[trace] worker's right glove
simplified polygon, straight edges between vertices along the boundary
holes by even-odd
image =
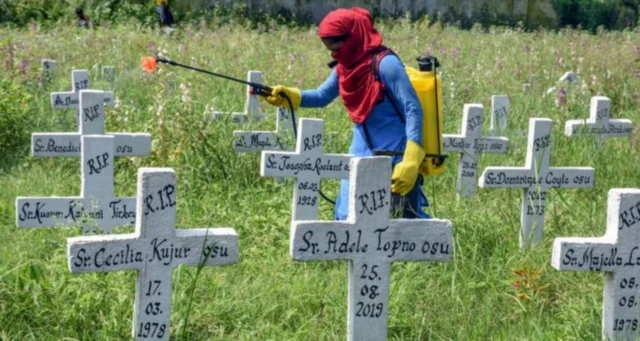
[[[272,93],[268,96],[261,96],[259,97],[268,103],[277,107],[281,107],[286,109],[290,109],[296,112],[300,105],[302,96],[301,91],[297,88],[293,88],[277,85],[272,88]],[[293,107],[294,108],[290,108],[289,103],[285,97],[281,95],[281,93],[285,94],[290,100]]]
[[[391,188],[392,192],[396,193],[402,196],[407,195],[413,188],[416,182],[419,173],[419,169],[425,155],[425,152],[421,146],[412,140],[407,140],[406,147],[404,153],[403,160],[394,167],[392,174],[392,181]]]

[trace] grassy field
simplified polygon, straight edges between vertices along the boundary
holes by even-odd
[[[204,270],[195,287],[193,306],[187,326],[185,318],[196,269],[183,267],[174,270],[171,340],[346,340],[347,288],[347,263],[342,261],[310,263],[293,262],[288,253],[292,182],[279,183],[259,177],[259,155],[238,155],[232,151],[232,123],[203,123],[204,110],[240,111],[244,102],[244,86],[181,69],[164,67],[154,76],[142,73],[139,57],[161,51],[172,59],[243,79],[248,70],[263,70],[265,83],[314,88],[330,73],[325,64],[331,59],[312,29],[296,30],[275,27],[254,31],[231,25],[215,30],[188,27],[170,36],[126,26],[84,31],[67,28],[43,32],[34,27],[23,30],[0,30],[0,69],[4,77],[30,96],[21,125],[13,128],[28,132],[69,131],[75,126],[74,112],[50,110],[49,92],[70,89],[70,69],[89,69],[92,88],[108,90],[110,85],[100,78],[100,65],[115,65],[117,74],[114,89],[119,105],[107,109],[107,131],[150,132],[154,140],[150,158],[118,158],[116,166],[116,195],[135,195],[138,167],[171,167],[177,172],[178,224],[182,228],[227,226],[235,228],[240,237],[240,264]],[[446,174],[424,182],[433,215],[453,221],[455,245],[452,263],[397,263],[393,265],[389,306],[389,340],[594,340],[600,338],[603,274],[558,272],[549,265],[553,238],[567,236],[601,236],[606,229],[606,196],[609,188],[636,187],[640,184],[640,159],[636,129],[632,137],[599,142],[591,138],[569,139],[562,134],[566,119],[587,118],[590,96],[603,95],[612,99],[612,117],[640,121],[640,39],[637,32],[591,34],[575,31],[525,33],[509,29],[482,32],[396,22],[378,25],[386,41],[410,66],[426,48],[441,59],[445,98],[445,132],[459,133],[463,103],[483,103],[485,108],[485,132],[489,124],[490,95],[505,94],[511,96],[510,127],[511,150],[505,155],[482,155],[479,170],[491,165],[523,166],[527,136],[514,131],[527,129],[530,116],[554,120],[551,165],[596,167],[596,187],[588,190],[550,190],[543,243],[520,253],[518,243],[522,190],[480,189],[474,199],[460,203],[455,200],[455,178],[458,156],[452,155]],[[0,340],[129,340],[136,273],[70,275],[66,259],[66,238],[78,235],[80,228],[16,229],[14,200],[18,196],[70,196],[80,194],[79,159],[30,158],[28,138],[16,148],[7,147],[0,159]],[[351,136],[351,124],[339,100],[326,108],[301,110],[298,116],[324,118],[327,131],[337,132],[324,149],[329,152],[347,152]],[[556,107],[556,93],[542,96],[569,69],[578,73],[585,84],[569,90],[564,106]],[[36,87],[40,58],[58,60],[58,79],[45,90]],[[333,206],[325,202],[320,203],[321,219],[332,219]],[[325,181],[322,186],[331,198],[336,196],[338,181]],[[272,129],[274,114],[267,120],[245,128]],[[532,83],[530,92],[522,92],[525,81]],[[132,226],[118,230],[130,233]]]

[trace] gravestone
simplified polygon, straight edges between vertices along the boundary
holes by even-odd
[[[559,78],[559,82],[572,83],[573,83],[579,80],[579,77],[572,71],[568,71]]]
[[[104,100],[105,92],[97,90],[81,90],[79,94],[80,100],[79,106],[82,113],[79,124],[79,132],[75,133],[32,133],[31,154],[35,157],[79,157],[81,154],[80,144],[82,135],[105,135],[105,117]],[[115,156],[143,156],[150,155],[151,151],[151,135],[147,133],[108,133],[115,137]]]
[[[63,110],[76,109],[76,116],[78,127],[79,125],[79,100],[78,95],[81,90],[86,90],[90,88],[89,79],[89,75],[87,70],[72,70],[72,90],[65,92],[54,92],[50,94],[52,109]],[[114,106],[114,96],[112,91],[106,91],[104,97],[104,105],[110,106]]]
[[[594,135],[604,137],[623,137],[630,136],[632,131],[632,122],[627,119],[610,119],[610,110],[611,102],[609,98],[602,96],[595,96],[591,98],[590,107],[590,117],[586,120],[568,120],[565,125],[565,135],[569,136],[580,135]]]
[[[115,81],[116,75],[116,71],[114,66],[102,66],[102,78],[111,84],[112,89],[113,88],[113,84]]]
[[[391,159],[387,157],[370,157],[366,158],[352,158],[351,163],[349,202],[349,218],[345,221],[292,221],[290,253],[294,260],[303,261],[349,260],[349,278],[347,327],[348,341],[378,341],[387,340],[387,327],[391,263],[401,261],[451,261],[453,249],[452,224],[449,220],[431,219],[390,219],[390,199]]]
[[[73,273],[106,272],[129,270],[138,270],[135,296],[132,335],[135,340],[169,340],[172,286],[172,270],[179,265],[194,266],[211,266],[237,263],[239,258],[238,243],[238,236],[233,228],[209,228],[176,230],[176,209],[177,199],[175,173],[171,168],[140,168],[138,172],[138,184],[136,213],[137,217],[135,233],[105,236],[89,236],[69,238],[67,244],[67,253],[69,269]]]
[[[465,104],[463,113],[461,135],[443,134],[443,147],[446,152],[455,152],[461,154],[459,163],[457,179],[457,187],[458,197],[469,198],[475,194],[477,181],[476,176],[480,153],[506,153],[508,150],[509,140],[505,137],[481,137],[482,124],[483,120],[483,108],[482,104]]]
[[[57,61],[48,59],[41,59],[41,69],[40,82],[43,87],[54,81],[56,77]]]
[[[275,151],[291,150],[295,147],[293,144],[295,136],[294,131],[294,122],[290,111],[283,108],[276,108],[277,115],[276,120],[276,131],[234,131],[234,139],[233,143],[234,149],[237,153],[250,153],[277,150]]]
[[[18,228],[37,228],[59,226],[81,226],[83,234],[99,231],[112,234],[114,226],[133,225],[135,221],[135,198],[131,197],[119,198],[114,193],[114,159],[115,137],[106,135],[86,135],[82,137],[82,182],[81,193],[79,197],[17,197],[16,202],[16,224]]]
[[[495,95],[491,97],[491,102],[492,110],[491,117],[490,130],[492,133],[496,133],[504,131],[507,129],[508,113],[510,106],[510,101],[508,96],[504,95]]]
[[[521,216],[520,249],[526,247],[529,242],[538,243],[542,238],[546,208],[548,189],[553,188],[591,188],[594,184],[594,169],[590,167],[550,167],[552,120],[541,118],[531,118],[529,122],[529,131],[525,167],[487,167],[479,179],[479,186],[485,188],[523,188],[523,194]]]
[[[258,95],[253,94],[251,86],[247,85],[246,88],[246,100],[244,110],[242,113],[237,112],[229,114],[216,111],[209,113],[205,113],[204,116],[205,121],[217,121],[230,116],[232,123],[243,123],[249,120],[260,120],[264,118],[264,114],[261,113]],[[262,84],[262,73],[259,71],[249,71],[247,77],[247,81],[255,83]]]
[[[324,121],[320,119],[300,119],[295,152],[274,152],[262,151],[260,175],[264,177],[293,177],[297,180],[294,183],[293,208],[292,220],[318,220],[318,197],[320,189],[321,179],[325,178],[342,179],[349,179],[349,162],[352,155],[332,154],[324,154],[323,147],[325,142],[324,135]]]
[[[640,189],[610,189],[608,196],[607,229],[604,237],[562,238],[556,238],[553,245],[552,266],[561,271],[596,271],[605,273],[605,282],[602,323],[602,338],[613,340],[637,340],[639,330],[638,321],[640,312],[638,308],[640,275],[640,270],[636,267],[640,266]]]

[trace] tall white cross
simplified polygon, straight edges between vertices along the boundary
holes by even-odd
[[[347,327],[348,341],[378,341],[387,340],[387,330],[390,268],[392,262],[403,261],[437,261],[446,262],[451,260],[453,249],[452,224],[449,220],[431,219],[390,219],[390,199],[391,159],[387,157],[370,157],[366,158],[352,158],[351,165],[349,202],[349,215],[347,221],[293,221],[292,226],[290,251],[293,259],[302,261],[349,260],[349,282]]]
[[[490,131],[495,133],[507,130],[508,113],[510,105],[510,101],[508,96],[504,95],[492,95],[491,98],[491,104],[492,110],[491,114]]]
[[[101,135],[105,134],[105,119],[104,98],[105,92],[97,90],[81,90],[79,94],[80,102],[79,106],[82,114],[79,118],[79,132],[75,133],[32,133],[31,154],[35,157],[78,157],[81,155],[80,138],[83,135]],[[143,156],[150,155],[151,151],[151,135],[147,133],[108,133],[115,137],[115,156]]]
[[[476,194],[476,174],[481,152],[492,153],[505,153],[508,151],[509,141],[507,137],[481,137],[482,124],[483,120],[483,108],[482,104],[465,104],[463,113],[461,135],[443,134],[443,147],[446,152],[456,152],[461,154],[460,158],[457,177],[457,185],[458,197],[469,198]]]
[[[114,226],[133,225],[135,221],[135,197],[120,198],[115,195],[113,175],[114,171],[114,137],[107,135],[84,135],[82,139],[82,182],[81,193],[79,197],[18,197],[16,201],[16,224],[18,228],[36,228],[58,226],[81,226],[83,234],[98,231],[112,234]]]
[[[176,230],[176,214],[177,196],[174,170],[165,168],[142,168],[138,170],[137,217],[135,233],[105,236],[87,236],[68,239],[67,253],[69,269],[73,273],[104,272],[127,270],[138,270],[135,296],[132,335],[135,340],[169,340],[170,328],[172,281],[172,270],[179,265],[194,266],[211,266],[237,263],[239,258],[238,243],[238,236],[232,228],[209,228]]]
[[[276,108],[276,131],[234,131],[234,139],[233,144],[234,150],[238,153],[250,153],[275,150],[281,151],[294,149],[293,142],[295,137],[293,128],[294,122],[290,111],[283,108]]]
[[[623,137],[630,136],[632,129],[632,122],[627,119],[610,119],[610,112],[611,102],[609,98],[602,96],[595,96],[591,98],[590,107],[590,117],[586,120],[568,120],[565,124],[565,135],[569,136],[580,135],[595,135],[603,137]]]
[[[324,121],[320,119],[300,119],[299,123],[296,148],[296,152],[276,152],[262,151],[260,175],[264,177],[295,177],[294,187],[292,220],[318,220],[318,196],[320,188],[321,178],[348,179],[349,175],[349,162],[352,155],[334,154],[324,154],[323,147],[325,142],[324,135]]]
[[[264,114],[260,111],[260,105],[258,95],[252,93],[252,88],[248,84],[246,87],[246,99],[244,108],[244,112],[236,112],[229,114],[216,111],[204,114],[204,119],[210,121],[217,121],[230,116],[232,122],[241,124],[249,120],[260,120],[264,118]],[[248,71],[247,81],[255,83],[262,84],[262,73],[259,71]]]
[[[50,94],[51,104],[53,109],[65,110],[72,109],[76,109],[76,117],[78,126],[80,125],[79,120],[80,120],[79,109],[79,92],[82,90],[87,90],[90,88],[88,70],[72,70],[72,90],[65,92],[54,92]],[[114,106],[114,96],[112,91],[106,91],[104,94],[104,105],[110,106]]]
[[[640,189],[610,189],[608,196],[607,227],[604,237],[570,238],[556,238],[553,245],[552,266],[561,271],[590,271],[605,272],[605,281],[602,324],[602,338],[613,340],[637,340],[640,329],[639,323],[640,311],[638,306],[640,277]]]
[[[524,167],[487,167],[479,179],[479,187],[496,188],[523,188],[523,195],[521,217],[520,249],[526,247],[529,241],[536,243],[540,242],[542,238],[546,208],[547,194],[548,188],[591,188],[594,184],[594,169],[590,167],[550,167],[552,119],[530,118],[526,163]]]

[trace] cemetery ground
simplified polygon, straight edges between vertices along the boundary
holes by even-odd
[[[114,190],[119,197],[135,196],[137,172],[139,167],[171,167],[177,174],[177,221],[179,228],[233,227],[239,235],[240,263],[212,268],[177,267],[173,273],[171,340],[345,340],[347,310],[347,261],[295,262],[288,253],[293,181],[259,177],[260,154],[235,154],[232,144],[233,130],[247,130],[228,121],[203,122],[204,111],[241,111],[245,98],[245,86],[163,64],[155,75],[142,73],[139,57],[159,53],[180,62],[243,79],[249,70],[262,70],[265,83],[312,88],[321,84],[330,71],[325,65],[331,58],[312,29],[273,27],[251,30],[232,24],[214,29],[186,27],[169,36],[125,26],[82,31],[67,27],[41,32],[36,25],[24,30],[0,29],[0,65],[5,95],[0,95],[0,106],[16,117],[0,131],[0,340],[121,340],[130,339],[136,272],[71,274],[67,265],[66,238],[80,235],[80,228],[16,229],[15,199],[19,196],[76,196],[80,190],[80,163],[78,158],[34,158],[29,155],[30,133],[76,131],[74,111],[51,110],[49,92],[70,90],[70,69],[89,69],[92,89],[114,90],[115,106],[106,108],[107,132],[147,132],[153,137],[151,157],[116,157]],[[410,67],[425,49],[442,61],[446,133],[458,134],[464,103],[484,104],[483,136],[489,133],[490,95],[510,95],[509,126],[510,151],[505,154],[482,154],[478,174],[488,166],[523,166],[529,117],[553,119],[551,165],[595,167],[596,179],[594,189],[549,190],[543,242],[519,251],[521,189],[478,189],[475,198],[456,201],[456,175],[458,155],[451,153],[445,175],[424,180],[430,214],[453,222],[454,250],[452,263],[400,262],[392,265],[389,300],[389,340],[596,340],[601,336],[603,273],[561,272],[550,267],[553,238],[600,236],[605,233],[608,189],[640,186],[640,158],[637,128],[630,138],[568,138],[563,134],[565,120],[588,117],[590,98],[599,94],[611,98],[611,117],[640,121],[640,39],[637,32],[588,33],[571,30],[526,33],[511,29],[497,29],[485,32],[397,22],[378,25],[386,41]],[[324,118],[326,132],[325,153],[347,153],[352,126],[339,99],[325,109],[300,109],[295,116]],[[58,61],[56,80],[44,89],[38,88],[39,61],[44,58]],[[576,71],[583,83],[566,89],[566,94],[543,95],[568,70]],[[275,110],[265,105],[266,121],[244,123],[245,129],[274,130]],[[101,65],[114,65],[117,73],[113,87],[100,76]],[[322,189],[330,198],[337,196],[338,180],[322,180]],[[320,200],[320,219],[332,220],[333,206]],[[133,226],[118,228],[118,233],[132,233]],[[523,91],[523,83],[531,83],[528,93]]]

